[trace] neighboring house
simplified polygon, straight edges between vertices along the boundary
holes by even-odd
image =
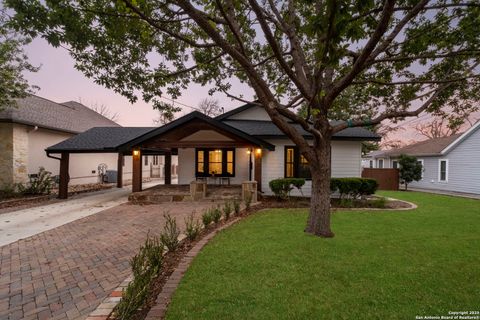
[[[376,157],[377,155],[382,154],[386,151],[379,150],[375,150],[370,152],[362,157],[362,168],[383,168],[384,162],[380,160],[377,164]]]
[[[28,175],[37,173],[40,166],[51,172],[54,176],[59,174],[59,160],[47,157],[44,151],[47,147],[58,143],[87,130],[93,127],[106,127],[119,128],[119,125],[85,106],[76,102],[57,103],[37,96],[32,95],[24,99],[18,99],[16,107],[8,107],[0,113],[0,187],[17,183],[24,183],[28,181]],[[107,164],[107,169],[116,170],[117,160],[116,155],[96,154],[75,154],[70,158],[70,184],[79,184],[99,182],[98,168],[100,164]],[[152,158],[149,164],[144,165],[145,176],[149,176],[151,166],[153,170],[161,165],[160,160]],[[128,180],[131,175],[131,170],[126,170],[125,175]],[[131,168],[131,159],[125,164]]]
[[[383,162],[385,168],[398,168],[398,159],[401,154],[415,156],[423,166],[422,179],[417,182],[413,182],[408,186],[420,188],[480,194],[480,170],[478,165],[480,164],[480,120],[466,132],[446,137],[431,139],[413,144],[402,148],[385,151],[377,154],[372,158],[378,167],[379,162]]]
[[[178,184],[187,184],[198,179],[207,180],[207,183],[221,183],[240,184],[245,181],[254,180],[258,182],[259,190],[267,194],[271,194],[268,184],[272,179],[284,177],[306,177],[307,182],[302,191],[309,196],[311,189],[308,164],[293,143],[272,122],[263,108],[252,104],[248,104],[214,118],[209,117],[195,111],[159,128],[95,128],[51,147],[46,150],[49,154],[64,154],[66,160],[68,154],[95,152],[103,152],[118,153],[119,159],[126,155],[133,155],[133,166],[145,156],[154,155],[165,155],[166,159],[170,159],[170,155],[178,155]],[[369,140],[379,141],[379,136],[363,128],[348,128],[333,135],[332,142],[332,177],[361,177],[361,149],[362,141]],[[141,191],[141,174],[137,169],[133,169],[133,191]],[[296,129],[307,137],[311,135],[296,124]]]

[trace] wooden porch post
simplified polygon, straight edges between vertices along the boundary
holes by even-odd
[[[132,192],[137,192],[142,191],[142,158],[141,151],[137,149],[132,151]]]
[[[262,181],[262,152],[263,150],[259,148],[255,148],[257,149],[254,149],[255,154],[254,173],[254,180],[257,181],[257,190],[261,192],[262,190],[261,179]]]
[[[68,197],[68,193],[69,171],[69,153],[64,152],[61,154],[60,167],[59,192],[58,197],[60,199],[67,199]]]
[[[165,171],[165,183],[166,185],[170,185],[171,183],[171,152],[167,152],[166,154],[165,152],[165,167],[164,165]]]
[[[117,188],[122,188],[123,186],[123,168],[124,156],[122,153],[118,153],[117,168]]]

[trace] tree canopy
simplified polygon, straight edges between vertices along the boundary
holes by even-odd
[[[421,180],[423,168],[422,163],[418,161],[416,157],[408,155],[402,154],[399,158],[399,170],[400,178],[401,182],[405,184],[405,191],[408,187],[408,184],[412,182]]]
[[[9,20],[5,10],[0,9],[0,110],[10,106],[15,106],[15,99],[25,97],[34,90],[37,86],[31,86],[25,78],[23,72],[27,71],[32,72],[38,71],[38,67],[35,67],[29,63],[28,59],[23,50],[23,46],[30,42],[29,38],[22,37],[15,33],[9,24]]]

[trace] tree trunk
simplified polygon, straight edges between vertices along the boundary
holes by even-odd
[[[314,148],[317,161],[314,163],[310,161],[310,168],[312,180],[312,188],[310,208],[310,212],[305,232],[322,237],[334,237],[334,233],[331,231],[330,220],[330,211],[331,207],[330,202],[330,190],[331,168],[331,148],[330,141],[324,141]]]

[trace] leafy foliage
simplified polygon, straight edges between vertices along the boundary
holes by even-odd
[[[240,204],[241,204],[239,200],[235,198],[233,201],[233,207],[235,215],[236,216],[238,216],[240,213]]]
[[[269,186],[272,191],[275,195],[277,197],[281,199],[285,199],[289,198],[291,192],[295,187],[300,191],[305,183],[305,179],[301,178],[280,178],[269,181]]]
[[[134,313],[142,306],[144,305],[148,297],[151,281],[158,275],[162,265],[164,248],[159,238],[148,236],[145,242],[141,247],[138,254],[133,257],[130,262],[133,274],[133,279],[124,291],[121,299],[119,303],[115,308],[116,319],[126,320],[131,318]]]
[[[179,244],[178,236],[180,235],[180,231],[177,226],[176,219],[171,216],[167,213],[163,215],[165,219],[165,224],[163,230],[160,235],[160,239],[162,244],[170,251],[172,252],[176,250]]]
[[[232,212],[232,203],[230,201],[226,201],[223,208],[223,212],[224,214],[225,220],[227,220],[229,219]]]
[[[29,183],[25,186],[19,183],[18,187],[19,191],[24,194],[35,195],[50,194],[52,188],[54,184],[54,180],[51,176],[51,172],[47,171],[44,167],[40,167],[38,173],[29,176]]]
[[[22,37],[15,32],[8,20],[7,15],[4,9],[0,8],[0,110],[6,107],[16,106],[15,99],[20,98],[24,98],[35,90],[37,86],[30,86],[24,76],[24,72],[37,72],[39,68],[34,66],[29,63],[28,58],[24,53],[23,46],[31,42],[29,37]]]
[[[213,220],[212,213],[210,209],[207,210],[206,209],[202,215],[202,221],[205,228],[206,228],[211,224]]]
[[[216,207],[211,209],[211,216],[214,223],[218,223],[221,219],[222,215],[222,213],[219,207]]]
[[[355,199],[361,196],[371,195],[375,193],[378,187],[378,183],[375,179],[363,178],[351,177],[353,178],[332,178],[330,182],[330,190],[333,192],[339,192],[340,196],[340,199],[344,199],[346,197]]]
[[[198,219],[196,219],[194,213],[192,213],[187,217],[185,219],[185,230],[186,236],[188,240],[193,241],[197,238],[200,233],[201,229],[201,225]]]
[[[416,157],[403,154],[400,155],[398,163],[400,168],[399,170],[400,178],[401,182],[405,184],[405,191],[408,187],[408,184],[412,182],[421,180],[422,176],[422,164],[418,161]]]

